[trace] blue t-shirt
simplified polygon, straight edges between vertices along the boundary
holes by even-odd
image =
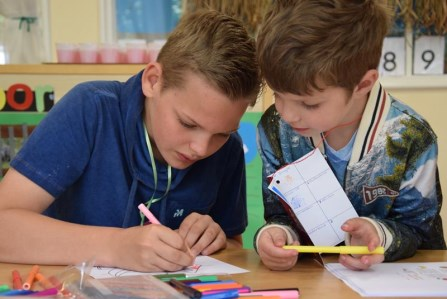
[[[351,138],[347,145],[337,151],[334,149],[324,140],[325,151],[330,165],[338,180],[342,187],[344,184],[344,178],[346,171],[347,165],[351,157],[353,147],[355,138],[357,133],[357,130]]]
[[[137,206],[148,201],[154,192],[154,183],[151,163],[145,140],[142,119],[144,96],[141,89],[141,72],[124,83],[112,81],[96,81],[79,84],[70,91],[55,105],[33,133],[11,163],[12,167],[50,193],[56,199],[44,213],[54,218],[80,224],[117,227],[128,227],[139,225],[141,218]],[[183,219],[192,212],[210,215],[222,228],[229,237],[240,234],[244,231],[247,225],[245,166],[242,142],[238,134],[232,134],[224,146],[211,156],[196,163],[184,170],[173,169],[171,187],[169,193],[163,200],[152,204],[150,209],[161,223],[174,229],[178,228]],[[162,196],[166,190],[167,176],[166,166],[157,163],[158,179],[156,196]]]

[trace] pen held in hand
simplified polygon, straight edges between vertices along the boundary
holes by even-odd
[[[144,204],[140,204],[139,206],[138,204],[138,208],[144,215],[152,224],[160,224],[160,222],[158,220],[149,210]]]
[[[292,249],[297,251],[300,253],[329,253],[350,254],[384,254],[384,248],[380,246],[375,248],[373,251],[369,251],[368,246],[303,246],[287,245],[282,247],[285,249]]]
[[[138,205],[138,208],[144,215],[152,224],[161,224],[159,220],[155,217],[143,203],[142,203]],[[186,245],[189,253],[192,257],[194,257],[189,246]],[[200,269],[200,266],[199,266],[195,264],[192,265],[193,269],[198,270],[199,267]]]

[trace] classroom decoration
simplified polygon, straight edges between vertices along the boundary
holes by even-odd
[[[403,75],[411,71],[416,75],[441,75],[447,72],[447,54],[445,50],[447,42],[445,36],[447,32],[447,0],[384,0],[394,13],[394,25],[389,35],[385,40],[383,54],[379,69],[380,75]],[[411,70],[405,71],[403,66],[406,54],[402,47],[409,42],[412,46],[413,53],[412,56],[413,61]],[[405,30],[410,28],[414,38],[408,40]],[[399,38],[394,38],[394,40],[390,40],[390,36]]]
[[[262,171],[262,167],[261,158],[257,150],[256,139],[256,127],[262,115],[262,112],[248,112],[243,115],[238,132],[242,139],[244,148],[246,168],[247,200],[248,223],[249,224],[242,236],[244,248],[253,248],[253,239],[257,229],[263,225],[264,223],[262,199],[262,179],[261,175]]]
[[[35,86],[33,90],[29,85],[22,83],[16,83],[11,85],[4,90],[5,86],[1,86],[0,91],[0,160],[1,164],[0,173],[0,180],[9,168],[9,163],[26,141],[38,123],[43,119],[46,114],[54,105],[54,88],[50,85],[43,85]]]
[[[414,47],[415,51],[413,73],[420,74],[439,75],[447,72],[447,66],[445,56],[445,39],[443,35],[447,33],[447,0],[382,0],[394,13],[393,26],[389,35],[384,42],[383,54],[379,66],[379,74],[387,76],[404,76],[407,72],[405,68],[406,60],[406,47],[405,32],[406,26],[412,26],[414,34]],[[255,36],[265,14],[272,0],[236,0],[232,1],[224,0],[184,0],[182,6],[183,12],[187,13],[202,8],[209,8],[224,12],[237,18],[243,22],[250,33]],[[426,39],[425,35],[434,36]]]
[[[272,0],[184,0],[183,7],[184,12],[190,12],[202,8],[209,8],[224,12],[235,17],[244,23],[248,31],[253,35],[255,35],[266,11]]]
[[[381,59],[379,65],[379,74],[385,76],[401,76],[405,75],[406,52],[405,37],[403,36],[387,36],[384,40],[382,50],[382,54]]]
[[[447,33],[447,0],[381,0],[395,12],[395,19],[401,19],[410,24],[425,27],[433,27],[436,34],[441,35]],[[255,33],[263,18],[264,14],[272,0],[237,0],[231,1],[227,0],[185,0],[183,4],[184,13],[201,8],[210,8],[225,12],[235,16],[246,24],[250,32]]]
[[[40,85],[35,87],[34,90],[26,84],[20,83],[16,83],[9,86],[9,88],[5,91],[0,89],[0,112],[47,112],[54,106],[54,88],[49,85]]]
[[[447,0],[426,0],[422,1],[418,0],[386,0],[387,4],[396,11],[395,19],[402,18],[407,23],[414,26],[428,28],[433,28],[435,34],[440,35],[447,33]]]
[[[445,40],[444,36],[439,36],[422,35],[418,36],[415,36],[414,40],[413,51],[413,74],[419,74],[440,75],[444,73],[444,66],[445,60],[444,56],[445,50]]]

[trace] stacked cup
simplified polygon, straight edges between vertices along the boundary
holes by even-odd
[[[117,43],[104,43],[100,44],[94,43],[56,43],[57,61],[59,63],[70,63],[93,64],[101,63],[106,64],[128,63],[131,64],[144,64],[152,61],[156,61],[159,52],[166,41],[164,40],[156,40],[149,43],[141,39],[132,39],[128,40],[121,40]]]

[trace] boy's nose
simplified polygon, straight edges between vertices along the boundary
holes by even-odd
[[[292,109],[292,107],[288,107],[284,102],[280,103],[275,103],[276,108],[282,119],[289,124],[295,123],[299,122],[300,118],[301,118],[300,115],[296,109]]]
[[[197,138],[193,141],[190,143],[190,147],[193,153],[197,158],[201,158],[206,156],[210,145],[210,138],[204,136],[200,136],[202,137]]]

